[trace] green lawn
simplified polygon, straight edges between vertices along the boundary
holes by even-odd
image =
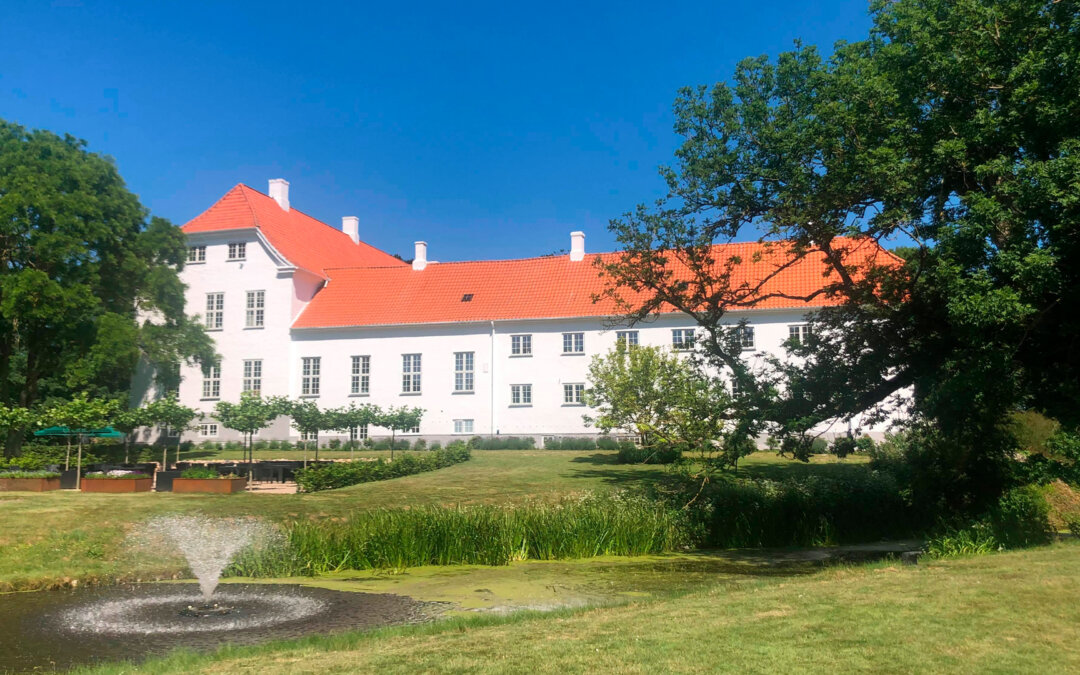
[[[639,487],[675,479],[666,467],[615,464],[613,452],[595,451],[583,452],[534,450],[530,451],[475,451],[470,461],[437,471],[307,495],[238,494],[229,496],[152,493],[125,495],[83,494],[71,491],[44,493],[0,493],[3,526],[0,530],[0,590],[46,587],[115,579],[170,577],[184,571],[179,561],[144,556],[126,546],[126,535],[135,524],[157,514],[196,511],[212,515],[257,515],[276,520],[340,516],[357,509],[433,504],[499,503],[532,498],[547,499],[581,491]],[[759,453],[744,460],[740,474],[775,477],[787,472],[816,471],[830,476],[859,468],[848,459],[842,464],[829,457],[817,457],[809,466],[778,458],[770,453]]]
[[[697,672],[865,672],[1064,673],[1080,671],[1080,545],[1065,544],[1047,548],[909,566],[887,565],[829,569],[806,577],[764,580],[745,584],[707,583],[685,595],[589,609],[450,620],[424,625],[250,647],[227,648],[215,654],[180,653],[138,666],[139,673],[539,672],[544,673],[609,672],[622,673]],[[134,667],[113,665],[94,671],[100,674],[137,672]]]

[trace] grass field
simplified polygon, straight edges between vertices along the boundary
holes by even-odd
[[[162,513],[200,512],[211,515],[257,515],[276,520],[341,516],[357,509],[435,504],[501,503],[529,499],[549,499],[580,492],[639,487],[674,479],[665,467],[615,464],[613,452],[534,451],[475,451],[470,461],[437,471],[307,495],[238,494],[229,496],[156,493],[122,495],[86,494],[69,491],[46,493],[0,493],[3,526],[0,530],[0,590],[38,588],[117,579],[141,579],[174,576],[183,570],[178,560],[145,559],[130,552],[124,537],[136,523]],[[812,471],[831,476],[864,469],[861,459],[836,460],[822,455],[808,465],[781,459],[770,453],[757,453],[742,462],[740,474],[775,477]]]
[[[863,672],[1066,673],[1080,670],[1080,546],[1070,543],[1047,548],[912,566],[883,565],[831,569],[799,578],[761,580],[746,584],[707,583],[684,595],[596,608],[459,619],[361,634],[316,637],[294,642],[225,649],[215,654],[180,653],[138,666],[137,673],[541,672],[546,673],[593,672],[636,673],[673,672]],[[92,671],[100,675],[137,672],[133,666],[111,665]]]

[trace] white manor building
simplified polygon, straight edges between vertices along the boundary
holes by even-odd
[[[416,406],[426,410],[421,425],[411,436],[443,441],[474,436],[571,436],[594,435],[598,432],[584,424],[582,398],[591,356],[607,353],[621,338],[637,344],[681,346],[694,339],[695,323],[683,313],[661,314],[655,321],[629,328],[610,328],[613,302],[592,300],[604,287],[593,260],[600,254],[585,254],[585,233],[572,232],[570,254],[500,261],[436,262],[428,259],[426,242],[417,242],[411,265],[360,240],[357,217],[344,217],[340,231],[291,207],[286,180],[270,180],[268,196],[240,183],[183,228],[189,243],[188,261],[182,273],[188,310],[199,315],[215,341],[220,363],[207,375],[197,366],[182,367],[179,401],[206,413],[198,431],[185,432],[184,440],[240,440],[240,435],[217,424],[211,413],[218,400],[237,401],[246,389],[296,399],[311,398],[324,408],[366,403]],[[783,342],[799,333],[813,305],[775,296],[753,311],[730,312],[730,322],[750,321],[744,338],[746,359],[783,353]],[[808,258],[768,282],[796,296],[824,282],[823,262]],[[737,244],[748,279],[763,278],[773,260],[754,255],[760,244]],[[287,418],[281,418],[258,436],[262,439],[300,439]],[[351,433],[356,438],[387,436],[389,430],[360,428]],[[144,373],[142,390],[151,390]]]

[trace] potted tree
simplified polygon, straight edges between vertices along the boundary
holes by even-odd
[[[192,467],[182,471],[179,478],[173,478],[172,489],[173,493],[200,493],[231,494],[244,491],[247,485],[247,477],[232,474],[222,475],[210,467]]]

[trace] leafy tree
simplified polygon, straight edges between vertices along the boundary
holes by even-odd
[[[934,429],[924,435],[952,507],[975,508],[993,501],[1006,484],[1014,443],[1001,423],[1011,410],[1029,405],[1073,425],[1080,421],[1080,292],[1080,202],[1074,197],[1080,189],[1080,49],[1077,0],[875,0],[871,7],[873,26],[865,41],[837,44],[831,58],[800,44],[772,61],[760,56],[740,63],[731,82],[683,90],[675,103],[676,129],[684,138],[675,167],[662,170],[670,192],[656,207],[642,207],[611,224],[624,252],[603,268],[629,319],[639,320],[667,305],[694,317],[704,329],[706,352],[738,372],[739,356],[720,339],[726,311],[755,305],[771,293],[765,285],[743,283],[732,272],[740,261],[716,252],[711,245],[756,235],[787,254],[792,264],[809,255],[823,258],[833,273],[823,288],[800,298],[832,305],[814,315],[814,339],[793,349],[803,363],[784,370],[785,394],[770,415],[798,435],[816,421],[872,410],[884,413],[910,387],[916,423]],[[906,244],[897,257],[884,255],[856,265],[855,247],[893,241]]]
[[[0,438],[6,438],[8,434],[22,434],[37,422],[39,414],[33,410],[18,406],[7,406],[0,403]],[[4,456],[9,456],[5,448]]]
[[[246,460],[249,464],[249,480],[252,476],[253,450],[253,435],[270,424],[273,420],[282,415],[291,414],[293,408],[284,397],[271,397],[263,398],[259,392],[248,391],[241,393],[240,402],[235,404],[227,401],[220,401],[215,405],[214,418],[227,428],[241,432],[244,436]]]
[[[392,433],[391,444],[391,459],[393,461],[396,438],[396,432],[416,428],[420,425],[424,413],[424,409],[417,407],[399,406],[401,407],[392,407],[380,412],[376,419],[375,425],[390,429]]]
[[[76,435],[78,448],[76,488],[81,484],[81,470],[83,439],[87,432],[106,426],[119,411],[119,403],[113,399],[91,398],[84,392],[66,401],[56,403],[44,410],[41,419],[45,425],[66,427]],[[69,437],[65,463],[65,471],[70,467],[70,437]]]
[[[334,413],[336,420],[334,428],[340,430],[348,430],[359,427],[377,424],[382,412],[378,406],[371,404],[365,404],[360,406],[351,403],[348,407],[337,409]],[[350,451],[355,450],[355,442],[350,442]]]
[[[104,396],[127,392],[137,360],[144,358],[161,373],[173,373],[182,360],[212,358],[213,346],[203,329],[185,316],[183,286],[176,273],[184,263],[186,247],[183,234],[162,218],[150,218],[133,193],[127,190],[111,159],[87,152],[83,141],[42,131],[32,131],[0,119],[0,404],[29,408],[42,399],[68,397],[77,390]],[[22,435],[9,432],[6,445],[16,450]]]
[[[289,409],[293,426],[302,433],[314,437],[315,460],[318,461],[319,439],[320,431],[337,429],[341,421],[337,411],[321,410],[313,400],[301,400],[292,402]],[[301,441],[307,450],[307,442]]]
[[[116,430],[125,433],[124,442],[124,464],[129,463],[130,457],[131,436],[136,429],[149,425],[148,417],[146,409],[142,407],[137,407],[119,411],[112,417],[111,424]],[[166,469],[163,462],[162,470]]]
[[[143,408],[145,425],[155,425],[167,430],[175,431],[176,441],[176,461],[179,463],[182,432],[192,429],[192,422],[200,414],[194,409],[180,404],[175,395],[170,395],[163,398],[152,401]],[[167,456],[167,440],[163,448],[163,470],[168,467]]]

